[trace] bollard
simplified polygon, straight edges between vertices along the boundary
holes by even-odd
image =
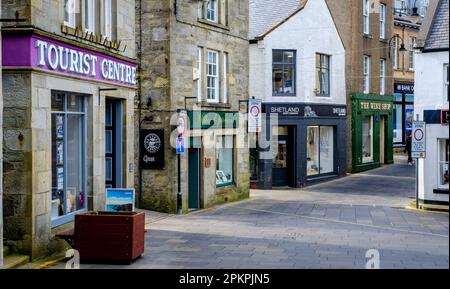
[[[177,194],[177,212],[178,214],[182,214],[182,194],[183,193],[179,192]]]

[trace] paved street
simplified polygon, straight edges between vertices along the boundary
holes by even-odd
[[[146,236],[146,254],[131,266],[113,265],[82,265],[82,268],[270,268],[365,268],[367,250],[376,249],[380,252],[381,268],[449,268],[449,214],[415,211],[403,209],[414,195],[413,167],[405,165],[402,158],[401,163],[310,187],[303,190],[253,191],[251,200],[232,204],[183,216],[154,215],[148,222],[149,231]]]

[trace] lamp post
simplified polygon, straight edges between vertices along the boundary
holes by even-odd
[[[399,52],[402,53],[406,52],[407,50],[405,47],[404,41],[402,37],[398,35],[395,35],[389,40],[388,44],[389,50],[389,58],[391,58],[391,54],[392,44],[393,40],[400,39],[402,41],[399,50]],[[396,45],[397,47],[397,42]]]

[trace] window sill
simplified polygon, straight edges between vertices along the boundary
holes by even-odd
[[[368,34],[364,33],[363,36],[364,38],[369,39],[373,39],[373,36],[370,34]]]
[[[199,104],[203,107],[220,108],[231,108],[231,105],[228,103],[221,103],[211,102],[203,101]]]
[[[387,45],[388,41],[386,38],[380,38],[380,40],[379,38],[380,42],[386,43]]]
[[[235,186],[235,183],[233,182],[229,182],[231,183],[217,184],[216,183],[216,188],[223,188],[228,187]]]
[[[296,97],[296,94],[274,94],[271,96],[276,97]]]
[[[315,93],[316,98],[317,97],[324,98],[331,98],[330,94],[325,94]]]
[[[202,24],[203,24],[225,30],[230,31],[230,28],[228,26],[218,23],[201,18],[198,18],[198,22]]]

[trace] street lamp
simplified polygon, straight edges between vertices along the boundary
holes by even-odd
[[[404,41],[402,37],[398,35],[394,35],[389,41],[389,45],[388,43],[389,49],[389,58],[391,58],[391,51],[392,45],[392,41],[397,39],[398,37],[401,41],[401,44],[399,50],[400,53],[403,53],[407,51],[406,47],[405,49]]]

